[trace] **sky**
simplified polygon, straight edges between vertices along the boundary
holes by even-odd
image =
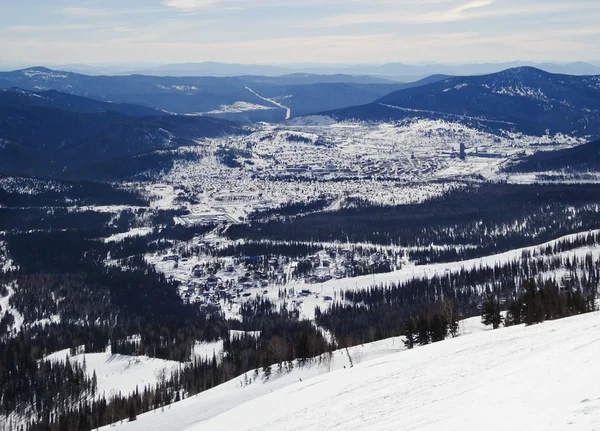
[[[348,64],[401,62],[406,63],[436,62],[453,63],[522,61],[600,61],[600,0],[103,0],[0,0],[0,61],[27,64],[161,64],[212,61],[257,64],[338,63]]]

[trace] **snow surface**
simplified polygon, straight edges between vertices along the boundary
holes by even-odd
[[[600,315],[592,314],[526,328],[522,326],[460,338],[392,355],[291,386],[251,401],[188,430],[341,430],[470,430],[504,430],[508,429],[537,430],[591,430],[600,428],[600,389],[597,384],[600,374],[596,361],[600,345]]]
[[[145,236],[151,233],[153,229],[150,227],[144,227],[140,228],[136,228],[132,229],[127,232],[112,235],[104,239],[104,242],[119,242],[126,238],[133,237]]]
[[[9,302],[11,297],[13,296],[17,287],[15,281],[5,286],[7,290],[7,295],[3,297],[0,296],[0,319],[4,318],[5,314],[9,311],[13,316],[14,320],[13,325],[8,328],[8,330],[11,335],[15,335],[19,333],[24,322],[24,319],[21,313],[17,310],[10,306]]]
[[[224,344],[222,340],[212,342],[196,342],[193,349],[193,354],[196,358],[205,360],[210,359],[214,356],[218,359],[223,355]]]
[[[105,353],[80,354],[68,357],[70,361],[82,365],[85,357],[87,375],[91,377],[96,370],[98,386],[98,394],[108,397],[112,394],[120,392],[124,395],[134,392],[137,386],[141,392],[146,385],[151,387],[155,385],[162,370],[166,371],[168,379],[170,372],[184,366],[184,364],[174,361],[170,361],[142,356],[130,356],[111,353],[109,348]],[[67,349],[51,354],[43,359],[47,360],[64,362],[71,351]]]
[[[236,113],[240,113],[248,111],[272,110],[277,108],[256,104],[242,101],[238,101],[233,104],[229,105],[221,105],[219,109],[207,112],[205,114],[213,114]]]
[[[473,334],[406,351],[399,339],[390,339],[349,349],[351,355],[362,349],[363,359],[350,368],[343,351],[335,352],[330,373],[321,367],[299,368],[279,376],[274,368],[271,380],[259,380],[244,387],[242,377],[173,405],[163,413],[153,412],[139,416],[137,421],[120,425],[124,431],[149,430],[187,431],[248,430],[359,430],[364,431],[387,430],[520,430],[600,430],[600,370],[597,366],[597,355],[600,348],[600,313],[592,313],[528,327],[522,325],[493,331],[483,329],[477,318],[467,320],[465,326],[473,329]]]

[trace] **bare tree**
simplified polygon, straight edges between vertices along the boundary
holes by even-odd
[[[363,352],[359,350],[355,350],[354,354],[353,355],[353,362],[354,364],[358,364],[364,361],[364,354]]]
[[[324,353],[321,358],[321,363],[322,367],[327,371],[325,372],[329,372],[331,371],[331,367],[334,359],[333,356],[333,352],[329,351]]]
[[[270,340],[268,345],[268,349],[273,358],[279,365],[279,372],[281,372],[283,367],[282,363],[288,358],[289,351],[289,347],[286,341],[283,337],[279,336],[273,336]]]

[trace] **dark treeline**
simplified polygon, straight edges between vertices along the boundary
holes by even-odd
[[[421,265],[429,263],[433,263],[459,261],[471,259],[503,251],[504,249],[498,250],[495,243],[486,247],[469,247],[463,248],[450,246],[446,247],[431,247],[420,250],[412,250],[408,253],[411,261]],[[559,240],[541,251],[542,254],[550,255],[566,251],[585,246],[595,245],[600,243],[600,233],[595,233],[590,232],[581,234],[576,237]],[[540,235],[534,243],[538,243],[548,239],[547,235]],[[537,252],[527,254],[536,257]],[[579,231],[576,226],[572,231]],[[561,233],[567,234],[567,230]],[[587,224],[591,228],[592,224]],[[530,245],[528,242],[525,246]],[[556,237],[554,235],[550,238]]]
[[[108,243],[102,247],[109,253],[110,259],[123,259],[155,252],[164,251],[174,247],[179,242],[184,242],[192,239],[196,236],[205,234],[216,227],[212,225],[208,225],[189,227],[178,225],[170,225],[162,227],[154,227],[151,233],[147,235],[127,237],[117,241]]]
[[[331,199],[319,198],[308,202],[291,202],[283,205],[277,208],[259,211],[252,213],[249,220],[258,220],[280,216],[280,217],[295,216],[324,210],[326,208],[331,204]]]
[[[576,290],[562,288],[553,280],[540,280],[530,279],[524,281],[522,290],[507,301],[503,301],[493,289],[487,292],[482,308],[482,323],[486,325],[492,325],[495,330],[503,323],[507,326],[517,325],[523,323],[528,325],[540,323],[546,320],[553,320],[594,311],[596,310],[596,304],[597,288],[588,280],[588,285],[582,288],[578,287]],[[502,310],[506,311],[506,317],[502,316]]]
[[[406,322],[412,319],[415,326],[420,320],[423,326],[425,320],[430,323],[439,318],[448,330],[454,319],[479,315],[490,291],[494,293],[505,310],[517,305],[521,295],[525,281],[539,279],[543,273],[565,268],[569,275],[560,281],[552,280],[552,286],[563,286],[558,291],[564,298],[564,304],[578,304],[567,307],[568,311],[550,315],[563,316],[589,309],[594,300],[600,279],[600,260],[595,261],[589,255],[582,259],[575,256],[539,256],[535,258],[529,256],[489,267],[464,268],[460,271],[402,282],[377,285],[363,289],[342,291],[340,295],[341,301],[335,303],[326,311],[316,309],[316,319],[319,324],[330,330],[341,343],[350,344],[370,342],[406,333]],[[539,298],[556,298],[543,292],[547,282],[540,278],[538,285],[543,286]],[[527,321],[517,319],[514,323],[523,323]],[[582,302],[589,305],[582,308]],[[560,304],[559,309],[565,308]]]
[[[39,209],[24,209],[0,208],[0,230],[9,231],[17,230],[21,231],[38,230],[48,230],[79,229],[87,227],[91,224],[99,226],[107,225],[111,218],[111,214],[92,211],[86,211],[72,212],[65,208]],[[108,233],[111,230],[107,227],[103,230]]]
[[[0,204],[9,207],[50,207],[73,206],[104,205],[116,205],[147,206],[149,202],[147,198],[134,191],[125,190],[115,185],[86,181],[74,182],[21,177],[8,177],[0,175]]]
[[[343,241],[401,245],[405,247],[420,247],[420,251],[411,251],[410,256],[413,261],[421,263],[472,258],[547,241],[563,235],[600,227],[597,205],[600,201],[600,185],[595,184],[561,185],[518,185],[485,183],[461,190],[457,190],[423,203],[397,206],[381,206],[364,201],[355,202],[351,207],[338,211],[309,214],[303,217],[274,221],[254,221],[250,223],[231,226],[226,233],[232,239],[270,240],[318,242]],[[440,250],[429,247],[434,243],[447,247]],[[451,245],[459,246],[454,250]]]

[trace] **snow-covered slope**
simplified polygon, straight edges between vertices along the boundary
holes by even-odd
[[[188,430],[345,430],[481,430],[504,430],[508,429],[535,430],[591,430],[600,428],[600,370],[597,366],[597,355],[600,350],[600,315],[592,314],[526,328],[521,326],[455,339],[406,352],[398,353],[296,384],[254,400]]]
[[[135,422],[124,424],[122,429],[126,431],[159,429],[164,430],[214,431],[219,430],[345,430],[481,430],[592,430],[600,428],[600,370],[597,366],[597,355],[600,350],[600,314],[594,313],[528,327],[520,326],[484,332],[474,319],[466,323],[472,334],[404,352],[399,339],[379,342],[379,352],[388,351],[383,355],[365,355],[364,360],[352,367],[332,367],[332,371],[311,376],[309,370],[295,370],[265,384],[259,381],[242,388],[240,378],[172,406],[170,410],[143,415]],[[377,351],[375,344],[363,346],[364,351]]]
[[[51,354],[44,359],[51,361],[65,361],[67,357],[71,363],[78,363],[82,366],[85,360],[87,374],[91,377],[95,371],[97,376],[98,394],[108,397],[116,393],[126,395],[136,391],[136,386],[140,392],[146,386],[151,388],[157,383],[160,373],[165,372],[167,377],[173,371],[185,365],[178,362],[151,358],[144,356],[130,356],[110,353],[110,348],[104,353],[92,353],[70,356],[70,350],[68,349]]]

